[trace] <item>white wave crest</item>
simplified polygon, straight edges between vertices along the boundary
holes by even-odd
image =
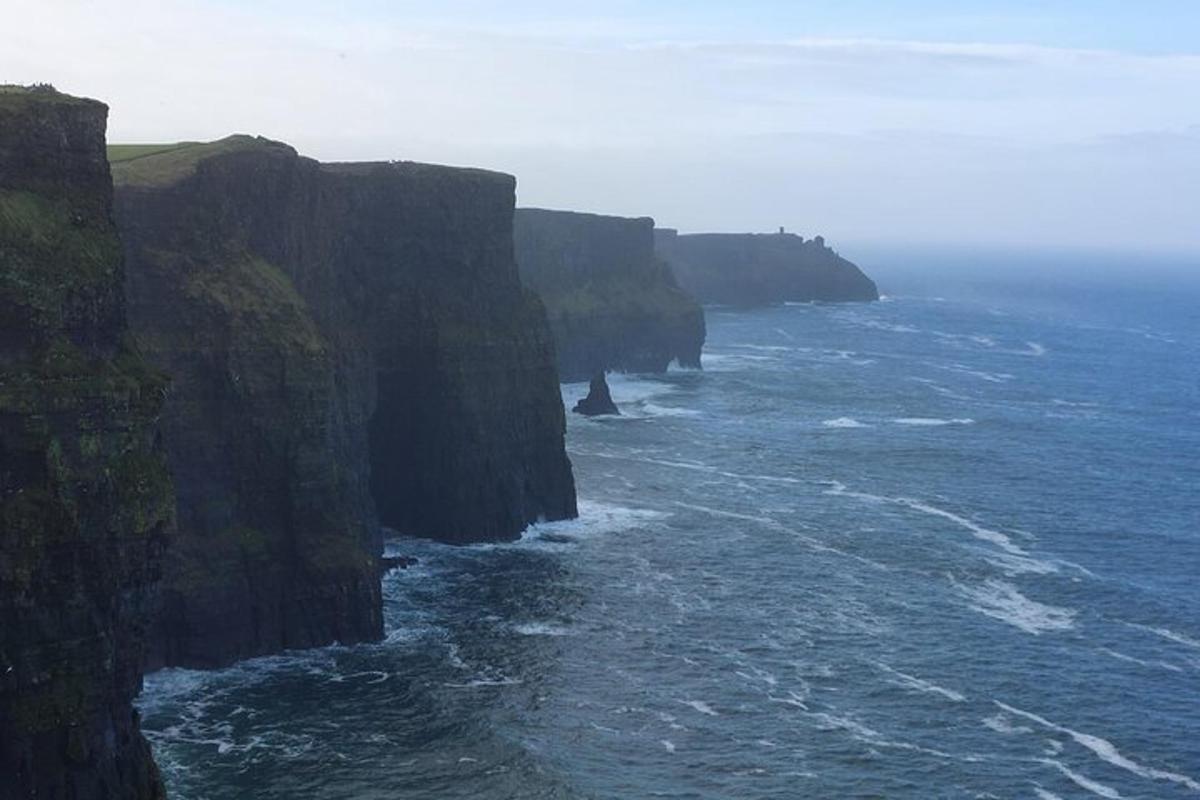
[[[1038,715],[1005,704],[999,701],[993,701],[998,706],[1011,714],[1025,718],[1051,730],[1067,735],[1078,744],[1092,752],[1102,761],[1147,779],[1167,781],[1181,785],[1195,792],[1200,792],[1200,782],[1186,775],[1143,765],[1125,756],[1109,741],[1097,736],[1077,731],[1050,721]]]
[[[1138,658],[1108,648],[1100,647],[1100,652],[1119,660],[1147,667],[1160,668],[1175,672],[1183,672],[1182,668],[1176,665],[1162,661],[1151,661]]]
[[[1115,789],[1092,780],[1081,774],[1073,771],[1060,762],[1050,759],[1043,759],[1042,762],[1057,769],[1070,780],[1078,786],[1098,796],[1112,800],[1121,800],[1121,795]]]
[[[514,625],[512,629],[517,633],[524,636],[542,636],[559,637],[569,635],[569,631],[564,627],[547,623],[532,622]]]
[[[1009,718],[1001,713],[982,719],[983,726],[1003,735],[1024,734],[1032,733],[1033,729],[1026,726],[1013,725]]]
[[[1131,627],[1155,634],[1160,637],[1184,646],[1195,649],[1200,649],[1200,641],[1189,636],[1175,632],[1164,627],[1157,627],[1135,623],[1125,623]]]
[[[822,422],[823,426],[831,428],[864,428],[869,426],[855,419],[848,417],[841,417],[834,419],[826,420]]]
[[[956,425],[962,426],[975,424],[975,420],[970,418],[954,418],[950,419],[917,417],[906,417],[891,420],[896,424],[901,425],[927,427],[934,427]]]
[[[967,697],[956,691],[939,686],[933,683],[899,671],[881,662],[876,662],[877,667],[895,678],[894,683],[902,687],[925,693],[939,695],[955,702],[965,702]]]
[[[1027,598],[1012,584],[1002,580],[992,579],[979,586],[973,587],[958,586],[959,591],[970,601],[971,608],[985,615],[1009,624],[1033,635],[1039,635],[1046,632],[1066,630],[1073,627],[1076,611],[1044,604]]]
[[[698,700],[679,700],[680,703],[691,708],[700,713],[710,716],[719,716],[718,712],[706,703]]]

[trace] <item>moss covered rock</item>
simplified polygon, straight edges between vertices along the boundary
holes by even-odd
[[[111,215],[112,185],[104,149],[107,107],[52,91],[0,88],[0,798],[160,797],[163,791],[131,703],[140,686],[144,632],[160,570],[160,556],[171,525],[173,491],[153,427],[167,384],[164,375],[144,365],[127,335],[121,288],[121,249]]]

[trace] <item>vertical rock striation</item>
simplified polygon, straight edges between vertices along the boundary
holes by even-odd
[[[167,379],[144,365],[126,339],[121,250],[111,213],[112,185],[104,145],[107,110],[102,104],[42,90],[0,89],[0,798],[161,798],[161,785],[131,702],[140,687],[144,626],[160,571],[160,554],[171,523],[172,489],[153,429]]]
[[[680,284],[703,303],[754,306],[791,301],[801,302],[814,301],[833,302],[878,300],[876,284],[854,264],[838,255],[818,236],[811,240],[783,232],[776,234],[706,234],[680,235],[673,229],[655,230],[656,251],[672,265]]]
[[[380,524],[408,533],[459,542],[516,538],[529,522],[575,515],[574,485],[564,446],[565,423],[554,370],[552,343],[540,303],[519,285],[512,250],[513,178],[492,173],[405,163],[320,165],[278,142],[241,136],[212,143],[113,149],[118,215],[127,250],[131,322],[152,361],[179,377],[164,412],[165,438],[179,487],[180,545],[169,560],[156,663],[210,666],[277,649],[377,638],[381,633],[379,585]]]
[[[703,310],[676,282],[670,267],[654,254],[654,221],[648,218],[626,218],[536,209],[517,209],[514,228],[517,257],[523,281],[538,292],[546,306],[557,349],[559,371],[564,381],[583,381],[604,370],[663,372],[672,361],[698,369],[705,333]]]
[[[307,234],[293,215],[306,199],[295,153],[283,146],[246,137],[215,144],[128,157],[115,161],[118,219],[127,251],[127,288],[131,326],[142,350],[152,362],[172,375],[174,384],[163,411],[163,435],[177,486],[179,535],[167,558],[163,611],[155,627],[149,665],[221,666],[243,658],[290,649],[377,639],[382,633],[378,527],[367,485],[365,419],[371,408],[350,402],[338,388],[370,377],[360,360],[340,359],[333,339],[320,331],[311,309],[282,268],[293,237]]]

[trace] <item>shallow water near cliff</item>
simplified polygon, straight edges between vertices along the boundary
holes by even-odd
[[[379,644],[282,655],[211,673],[171,670],[148,676],[140,707],[173,798],[561,798],[1026,797],[1183,798],[1200,796],[1200,530],[1200,345],[1195,292],[1153,297],[1125,292],[1043,295],[1035,306],[1018,292],[938,297],[902,294],[871,306],[789,306],[745,313],[711,309],[705,372],[613,378],[612,389],[624,417],[570,420],[569,443],[581,494],[581,520],[535,526],[520,543],[456,549],[406,539],[389,546],[422,559],[419,567],[385,577],[388,638]],[[563,395],[571,405],[587,387],[570,384]]]

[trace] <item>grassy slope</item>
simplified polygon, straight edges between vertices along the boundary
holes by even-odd
[[[117,144],[108,146],[108,156],[112,169],[114,184],[122,185],[162,186],[181,180],[193,174],[198,163],[210,157],[242,150],[280,148],[288,146],[263,138],[244,135],[234,135],[212,142],[183,142],[171,144]]]

